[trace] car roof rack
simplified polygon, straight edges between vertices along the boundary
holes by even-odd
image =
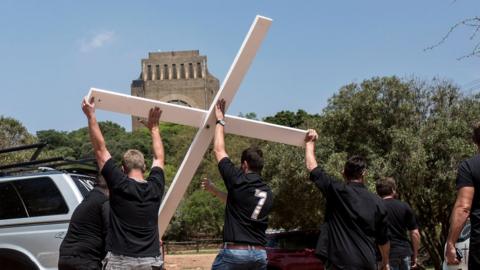
[[[4,165],[0,165],[0,176],[12,175],[32,171],[44,171],[48,168],[59,171],[64,171],[70,173],[77,173],[81,174],[94,175],[98,174],[98,168],[95,159],[91,158],[75,160],[75,159],[63,157],[62,156],[43,159],[37,159],[42,151],[48,144],[44,142],[34,144],[18,146],[2,149],[0,149],[0,154],[17,152],[27,150],[36,149],[29,160]]]

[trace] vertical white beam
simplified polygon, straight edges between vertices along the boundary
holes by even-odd
[[[271,24],[272,20],[261,16],[257,16],[254,21],[227,75],[220,89],[214,99],[207,114],[192,143],[164,199],[160,208],[158,224],[159,226],[159,236],[162,237],[185,192],[213,138],[215,121],[214,117],[214,107],[218,99],[223,98],[227,101],[227,105],[230,104],[259,48]]]

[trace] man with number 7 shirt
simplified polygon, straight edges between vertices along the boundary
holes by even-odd
[[[237,168],[229,158],[225,150],[224,131],[225,122],[224,118],[225,106],[225,100],[221,99],[216,103],[215,110],[217,120],[215,129],[214,148],[215,156],[218,162],[218,167],[228,192],[225,211],[225,216],[223,232],[223,245],[212,266],[212,270],[259,269],[267,269],[267,256],[264,246],[266,242],[266,231],[268,224],[268,215],[272,207],[273,197],[270,187],[264,183],[260,174],[263,167],[263,155],[260,149],[251,147],[244,150],[241,157],[241,167]]]

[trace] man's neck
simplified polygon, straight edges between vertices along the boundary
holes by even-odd
[[[361,179],[351,179],[353,180],[348,180],[349,183],[359,183],[363,184],[365,182]]]
[[[128,175],[129,178],[133,179],[138,182],[142,182],[145,181],[143,175],[143,173],[139,171],[131,171]]]
[[[384,196],[383,198],[384,200],[389,199],[394,199],[394,195],[392,194],[393,195]]]
[[[241,170],[245,173],[243,174],[257,173],[248,169],[243,169]]]

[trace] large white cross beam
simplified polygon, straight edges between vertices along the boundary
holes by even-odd
[[[156,106],[162,109],[161,121],[190,126],[197,128],[201,127],[207,115],[208,111],[145,98],[123,94],[106,90],[91,88],[88,96],[95,97],[96,108],[124,114],[147,118],[150,109]],[[298,129],[235,116],[226,115],[224,120],[228,123],[225,127],[225,132],[231,134],[297,146],[304,146],[305,131]]]
[[[150,108],[157,106],[162,109],[162,121],[198,127],[199,129],[161,205],[159,215],[159,233],[161,238],[165,231],[194,175],[204,155],[214,136],[215,117],[214,110],[217,100],[224,98],[228,106],[231,102],[241,83],[255,55],[271,24],[271,19],[257,15],[222,85],[216,95],[208,111],[181,106],[164,102],[126,95],[93,88],[89,91],[89,97],[94,96],[97,108],[142,117],[147,117]],[[228,133],[298,146],[302,146],[306,131],[227,115],[225,131]]]

